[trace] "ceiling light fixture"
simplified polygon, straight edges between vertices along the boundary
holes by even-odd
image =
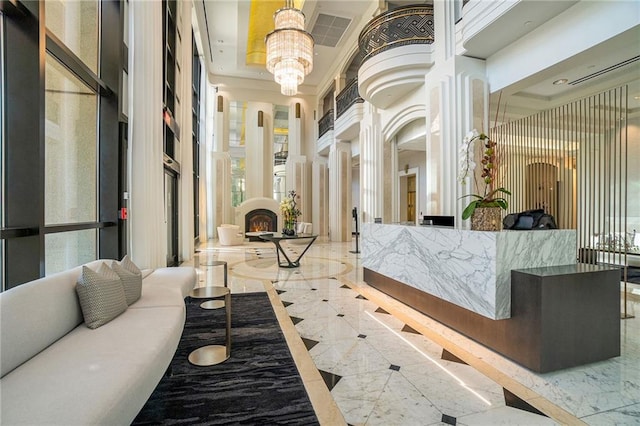
[[[559,85],[566,84],[568,81],[568,79],[564,78],[556,80],[551,84],[555,85]]]
[[[274,80],[281,85],[281,94],[288,96],[296,95],[298,86],[304,81],[304,77],[312,71],[313,65],[313,52],[314,42],[312,36],[304,30],[305,22],[305,16],[300,10],[295,8],[292,0],[286,0],[285,7],[276,11],[274,17],[275,29],[265,37],[266,51],[266,69],[274,75]]]

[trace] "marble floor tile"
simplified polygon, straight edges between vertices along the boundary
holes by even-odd
[[[557,425],[553,420],[547,417],[504,406],[479,413],[460,417],[457,418],[457,426],[477,426],[481,425],[492,426],[534,426]]]
[[[369,372],[378,372],[388,370],[391,364],[370,345],[366,342],[366,338],[358,338],[354,339],[347,339],[328,341],[321,341],[309,351],[312,358],[318,368],[344,377],[348,377]]]
[[[620,407],[613,410],[598,414],[591,415],[582,418],[587,424],[595,426],[626,425],[640,425],[640,404],[634,404],[632,405]]]
[[[455,332],[368,286],[364,281],[359,254],[350,253],[354,243],[334,243],[317,240],[305,255],[299,268],[287,269],[277,267],[273,244],[260,242],[221,248],[215,241],[203,244],[193,261],[185,263],[197,266],[198,285],[220,285],[223,268],[206,266],[212,260],[228,261],[231,293],[262,291],[269,285],[280,292],[276,299],[286,314],[301,319],[292,329],[299,335],[319,342],[307,352],[316,368],[343,376],[331,393],[345,420],[351,424],[371,424],[405,425],[445,424],[441,414],[455,417],[458,425],[535,425],[556,424],[551,419],[505,406],[502,394],[502,383],[516,386],[532,401],[537,401],[568,423],[580,422],[575,415],[589,425],[640,424],[640,317],[621,321],[622,356],[607,361],[547,374],[536,374]],[[461,348],[473,366],[440,360],[443,347]],[[629,291],[628,312],[640,315],[640,297]],[[409,319],[428,336],[401,331]],[[300,253],[301,247],[290,247],[292,253]],[[388,314],[375,312],[382,305]],[[316,374],[313,381],[325,386]],[[371,299],[355,298],[363,294]]]
[[[390,376],[382,392],[379,396],[367,420],[366,424],[371,426],[378,425],[382,426],[393,425],[427,425],[439,422],[442,418],[443,413],[439,410],[418,390],[403,376],[397,372],[393,372]]]
[[[382,370],[377,374],[373,374],[365,373],[351,376],[347,378],[344,376],[332,390],[331,393],[344,416],[348,424],[357,425],[366,423],[393,371],[386,368],[386,370]]]

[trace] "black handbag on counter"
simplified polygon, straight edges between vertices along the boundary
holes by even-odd
[[[543,209],[535,209],[518,213],[508,214],[503,220],[503,229],[516,230],[527,230],[550,229],[558,229],[557,225],[553,216],[545,213]]]

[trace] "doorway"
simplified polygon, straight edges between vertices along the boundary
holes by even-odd
[[[165,169],[165,177],[164,181],[165,185],[165,221],[167,229],[167,266],[176,266],[179,264],[178,255],[178,227],[177,190],[177,175],[172,171]]]
[[[398,181],[399,187],[398,192],[399,198],[398,202],[399,212],[398,219],[400,223],[404,223],[417,224],[419,218],[417,214],[417,206],[419,205],[418,176],[418,168],[412,168],[398,172]]]

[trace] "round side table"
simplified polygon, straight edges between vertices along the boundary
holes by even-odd
[[[227,288],[228,286],[228,267],[226,261],[213,260],[202,264],[204,266],[224,266],[224,272],[223,279],[224,287]],[[204,309],[217,309],[221,308],[225,306],[224,302],[219,300],[212,300],[201,303],[200,307]]]
[[[225,345],[209,345],[201,347],[191,352],[188,358],[189,362],[195,365],[202,366],[211,366],[225,361],[230,357],[231,341],[231,293],[229,289],[225,287],[200,287],[192,290],[190,294],[191,298],[212,299],[224,298],[224,301],[218,301],[224,304],[226,321],[225,328]]]

